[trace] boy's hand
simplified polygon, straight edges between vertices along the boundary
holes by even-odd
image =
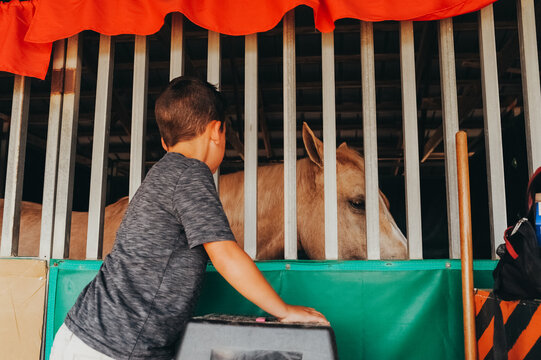
[[[287,305],[287,315],[279,320],[284,323],[316,323],[324,325],[330,325],[329,321],[325,317],[324,315],[312,308],[301,306]]]
[[[309,322],[329,325],[329,323],[322,314],[311,308],[300,306],[289,305],[284,302],[273,289],[263,276],[249,256],[239,247],[235,241],[216,241],[203,244],[204,247],[210,259],[217,270],[239,293],[268,313],[276,317],[282,322],[290,323],[295,322]]]

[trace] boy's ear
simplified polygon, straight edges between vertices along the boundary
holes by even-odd
[[[161,139],[162,148],[167,152],[168,152],[168,147],[165,142],[163,138],[159,138]]]
[[[223,131],[222,126],[222,122],[217,120],[213,120],[208,124],[208,128],[210,132],[210,136],[212,141],[217,142],[219,142]]]

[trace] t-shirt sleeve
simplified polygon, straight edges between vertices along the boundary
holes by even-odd
[[[173,205],[174,210],[185,231],[188,244],[190,248],[209,242],[228,240],[236,241],[231,231],[229,223],[216,190],[213,178],[209,168],[204,163],[195,163],[184,170],[179,179],[174,192]]]

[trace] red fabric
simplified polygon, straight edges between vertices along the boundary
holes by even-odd
[[[67,37],[88,29],[109,35],[126,34],[148,35],[156,32],[161,28],[165,14],[177,11],[182,13],[193,22],[206,29],[230,35],[242,35],[269,30],[275,26],[287,11],[301,5],[306,5],[313,8],[316,28],[324,33],[334,30],[334,21],[345,17],[371,21],[416,19],[421,20],[439,19],[477,10],[495,1],[493,0],[330,0],[133,0],[129,1],[121,0],[41,0],[37,9],[35,18],[26,37],[26,41],[39,42],[48,42]]]
[[[518,254],[515,250],[511,244],[508,239],[508,233],[512,231],[514,227],[515,226],[510,226],[512,227],[508,227],[504,233],[504,238],[506,247],[508,252],[512,257],[513,259],[517,259],[518,258]]]
[[[52,45],[50,41],[39,44],[23,41],[34,15],[34,3],[31,1],[22,1],[14,0],[7,3],[0,3],[0,71],[5,71],[17,74],[44,79],[48,68]]]
[[[36,77],[43,79],[47,70],[50,57],[51,43],[56,40],[66,38],[85,30],[91,30],[108,35],[128,34],[147,35],[157,32],[162,26],[165,15],[171,12],[180,12],[193,22],[203,28],[230,35],[243,35],[266,31],[276,26],[286,12],[300,5],[307,5],[313,9],[316,28],[324,33],[334,30],[334,21],[343,18],[354,18],[367,21],[398,20],[432,20],[450,17],[477,10],[496,0],[129,0],[36,0],[21,2],[14,0],[8,3],[0,3],[0,70]]]

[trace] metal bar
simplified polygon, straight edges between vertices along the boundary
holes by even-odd
[[[66,55],[66,63],[64,89],[61,128],[58,163],[57,186],[54,221],[53,252],[52,256],[55,258],[63,258],[69,255],[69,249],[73,193],[73,184],[76,147],[79,105],[80,85],[81,78],[82,40],[77,34],[68,39]]]
[[[181,13],[176,12],[172,14],[171,37],[171,47],[170,70],[170,80],[183,75],[184,71],[184,35],[183,25],[184,17]]]
[[[220,90],[221,84],[221,67],[220,44],[220,34],[212,31],[208,31],[208,47],[207,70],[207,81],[212,84],[215,85],[218,90]],[[219,174],[220,172],[218,167],[214,175],[214,179],[218,193],[219,193]]]
[[[245,36],[245,124],[244,147],[245,160],[244,183],[244,249],[248,255],[255,259],[257,254],[257,174],[258,158],[257,156],[258,144],[258,49],[257,34],[253,34]]]
[[[86,259],[98,259],[101,255],[102,244],[103,242],[104,212],[106,193],[106,185],[108,165],[109,133],[110,127],[113,78],[114,56],[114,43],[111,36],[100,35],[96,98],[94,128],[92,158],[88,222],[86,254]]]
[[[131,133],[130,156],[130,163],[129,198],[131,200],[135,194],[145,175],[145,154],[147,110],[148,67],[149,62],[148,57],[149,49],[147,36],[135,35],[133,93],[132,102],[132,122]]]
[[[63,99],[66,40],[62,39],[55,42],[54,47],[51,81],[51,90],[47,137],[44,181],[42,207],[39,257],[43,259],[50,259],[52,254],[52,246],[54,223],[54,217],[56,197],[57,177],[59,151],[61,119]]]
[[[337,203],[336,159],[336,125],[335,102],[335,85],[334,62],[334,33],[322,33],[322,80],[323,102],[323,131],[324,153],[324,188],[325,210],[325,255],[326,259],[338,259]]]
[[[474,286],[473,281],[473,261],[472,238],[471,212],[470,195],[469,169],[468,160],[467,135],[465,131],[461,131],[456,134],[456,141],[457,147],[456,151],[458,172],[457,170],[457,176],[460,210],[459,215],[460,225],[462,281],[463,316],[465,354],[465,359],[469,360],[473,360],[477,359],[477,344],[475,330]]]
[[[366,224],[367,257],[370,261],[380,259],[379,224],[379,197],[378,174],[377,135],[375,83],[374,47],[373,32],[373,27],[372,23],[363,21],[361,24],[361,57],[362,79],[362,100],[364,157],[365,167],[365,190]]]
[[[417,113],[414,36],[412,21],[402,21],[400,24],[400,56],[402,91],[403,127],[404,161],[405,177],[408,253],[409,259],[423,259],[422,240],[420,182]]]
[[[506,199],[502,142],[498,78],[493,5],[491,4],[479,11],[479,34],[481,69],[483,104],[484,115],[485,137],[488,187],[491,245],[491,255],[493,259],[497,258],[496,251],[497,247],[504,242],[502,237],[507,225]]]
[[[16,75],[14,85],[9,144],[7,168],[5,192],[0,256],[17,256],[19,240],[21,204],[23,185],[28,119],[30,90],[30,79],[24,76]]]
[[[526,129],[526,136],[529,174],[531,175],[541,164],[541,95],[538,58],[536,32],[534,0],[517,0],[517,9],[520,56],[523,91],[524,106]]]
[[[5,188],[7,160],[8,146],[8,136],[9,131],[10,119],[7,115],[0,114],[0,167],[0,198],[4,198],[5,194]]]
[[[297,151],[296,144],[297,140],[296,125],[296,77],[295,32],[295,14],[294,10],[290,10],[285,16],[283,22],[283,72],[284,136],[284,236],[284,255],[285,259],[297,259],[297,221],[296,190],[296,171]]]
[[[458,112],[456,82],[453,29],[453,22],[452,18],[439,20],[439,44],[440,72],[442,99],[442,109],[444,140],[447,193],[447,205],[449,248],[449,258],[460,258],[460,239],[458,209],[457,166],[456,161],[456,146],[455,135],[458,130]]]

